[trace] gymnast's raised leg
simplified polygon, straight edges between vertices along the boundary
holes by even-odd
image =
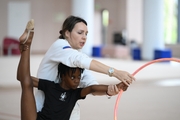
[[[31,43],[33,38],[34,32],[34,20],[30,20],[27,24],[26,28],[24,32],[20,38],[19,37],[20,44],[20,48],[21,54],[19,63],[17,71],[17,79],[20,81],[22,90],[21,99],[21,120],[36,120],[37,116],[35,100],[33,90],[33,85],[30,73],[30,53]]]

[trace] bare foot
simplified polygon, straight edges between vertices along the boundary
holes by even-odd
[[[29,21],[28,22],[26,28],[24,32],[19,39],[20,43],[21,44],[25,44],[26,42],[27,45],[31,44],[33,38],[34,32],[34,20],[32,19]]]

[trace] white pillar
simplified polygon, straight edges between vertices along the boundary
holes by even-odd
[[[8,32],[7,36],[10,37],[12,37],[18,40],[19,36],[21,36],[21,35],[24,30],[27,23],[30,19],[31,13],[31,3],[27,1],[11,1],[9,2],[8,3],[8,11],[7,9],[8,17]]]
[[[87,41],[85,45],[82,50],[85,53],[90,56],[92,55],[92,51],[94,36],[94,32],[93,34],[94,27],[93,29],[94,25],[94,0],[72,0],[72,15],[73,15],[81,17],[86,20],[86,21],[88,25],[88,34]]]
[[[150,60],[154,59],[154,50],[157,49],[162,49],[164,48],[163,29],[163,10],[164,12],[163,5],[163,0],[144,0],[144,32],[142,48],[142,59],[146,60]]]

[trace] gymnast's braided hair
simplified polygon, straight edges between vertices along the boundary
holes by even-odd
[[[76,67],[72,68],[74,67],[69,67],[61,63],[59,63],[58,68],[58,73],[57,77],[60,79],[62,75],[69,74],[70,77],[70,72],[71,70],[71,74],[75,73],[76,70],[79,69],[81,73],[82,74],[84,70],[84,69]]]

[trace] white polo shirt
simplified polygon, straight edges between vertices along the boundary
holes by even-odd
[[[92,60],[92,58],[81,52],[72,48],[71,47],[67,40],[62,39],[58,39],[52,44],[46,53],[40,64],[37,75],[38,78],[46,79],[52,81],[58,82],[59,81],[57,77],[58,69],[58,64],[61,63],[62,63],[70,67],[76,67],[85,68],[84,72],[83,72],[81,81],[80,82],[80,87],[84,87],[89,86],[94,84],[98,84],[97,82],[91,74],[89,70],[90,64]],[[41,111],[44,101],[44,94],[42,91],[38,90],[35,95],[37,110],[37,111]]]

